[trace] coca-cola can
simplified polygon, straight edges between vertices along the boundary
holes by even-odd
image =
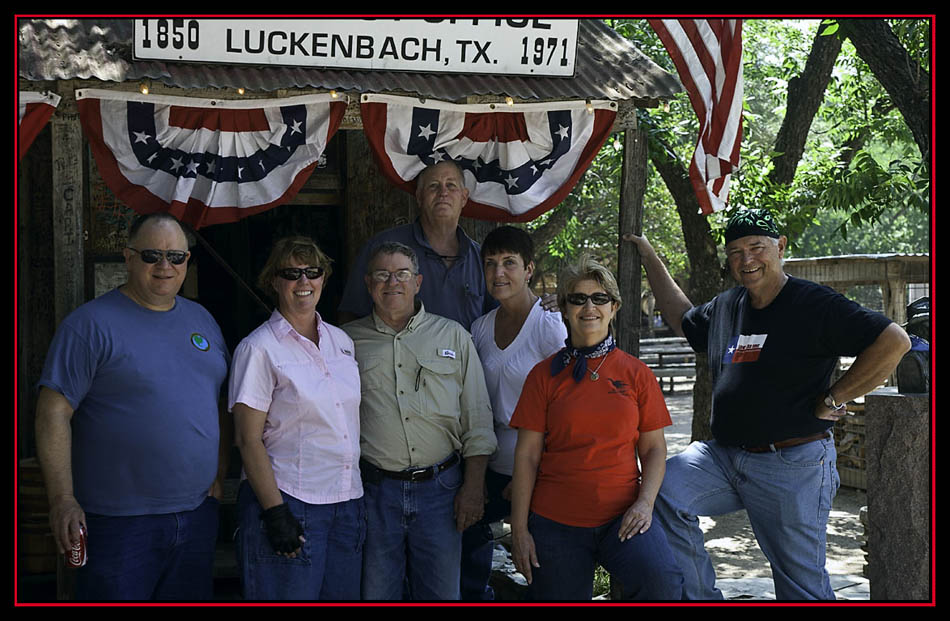
[[[65,556],[65,563],[66,567],[77,568],[84,566],[87,561],[87,542],[86,531],[84,525],[80,525],[80,537],[78,543],[73,544]]]

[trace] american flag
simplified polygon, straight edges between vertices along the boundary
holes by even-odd
[[[413,193],[415,176],[430,164],[452,158],[461,166],[470,195],[463,216],[487,220],[514,222],[530,221],[558,204],[572,189],[606,140],[616,115],[616,103],[604,101],[580,101],[537,104],[457,104],[383,95],[368,94],[361,97],[361,113],[365,132],[381,171],[394,185]]]
[[[18,99],[18,161],[22,158],[40,132],[52,116],[61,99],[59,95],[52,93],[43,93],[28,91],[20,91]]]
[[[290,201],[306,181],[341,122],[347,104],[328,95],[313,95],[271,100],[211,100],[89,89],[76,92],[81,122],[104,181],[121,201],[140,214],[165,210],[195,228],[213,224],[232,222]]]
[[[707,214],[723,209],[728,199],[730,174],[738,168],[740,147],[742,136],[742,106],[743,90],[742,67],[741,20],[709,19],[694,20],[684,19],[649,19],[649,23],[657,33],[671,57],[689,96],[692,106],[698,117],[700,125],[699,139],[688,171],[703,213]]]

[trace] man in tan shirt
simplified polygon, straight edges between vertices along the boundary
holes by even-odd
[[[361,380],[361,463],[368,520],[367,537],[364,547],[362,598],[378,600],[401,599],[405,577],[413,600],[459,599],[459,574],[462,531],[481,519],[484,506],[484,477],[487,461],[496,448],[491,409],[482,367],[470,335],[458,322],[427,313],[416,297],[422,283],[415,254],[408,246],[394,242],[381,245],[371,254],[365,281],[374,304],[371,315],[342,326],[354,341]]]

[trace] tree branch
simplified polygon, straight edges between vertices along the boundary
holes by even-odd
[[[788,185],[792,183],[799,162],[803,154],[808,135],[813,119],[821,104],[842,44],[839,38],[832,36],[821,36],[820,29],[815,38],[804,69],[801,75],[789,81],[786,114],[777,136],[774,151],[780,154],[773,158],[773,169],[769,175],[770,181],[777,185]]]
[[[931,114],[930,73],[913,60],[884,19],[843,19],[839,21],[841,33],[850,39],[858,54],[865,62],[899,109],[919,148],[929,174],[931,174]]]

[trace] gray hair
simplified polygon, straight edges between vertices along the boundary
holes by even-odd
[[[371,251],[366,264],[367,273],[371,272],[371,267],[378,256],[383,255],[401,254],[409,258],[412,264],[412,270],[414,274],[419,274],[419,264],[417,256],[411,247],[399,242],[389,241],[378,245]]]
[[[453,159],[446,159],[428,165],[416,175],[414,180],[417,184],[423,177],[425,175],[440,165],[450,165],[456,170],[463,185],[465,181],[464,170],[459,162]]]
[[[572,292],[576,284],[584,280],[591,280],[597,282],[616,303],[618,310],[622,302],[619,287],[612,272],[589,255],[583,255],[577,262],[570,264],[564,268],[558,278],[557,295],[557,302],[565,324],[570,335],[570,326],[567,320],[567,295]],[[610,325],[611,331],[613,331],[614,321],[612,318]]]

